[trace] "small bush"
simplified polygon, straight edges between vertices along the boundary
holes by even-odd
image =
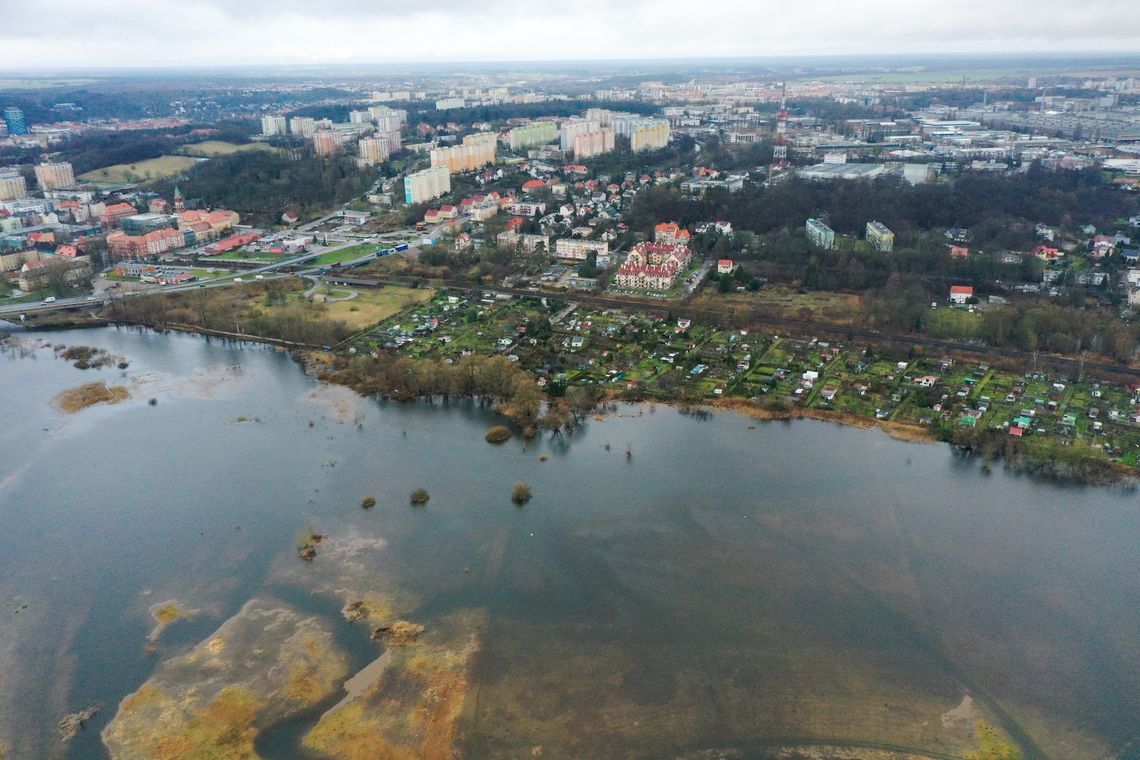
[[[512,489],[511,496],[512,501],[517,505],[522,505],[528,502],[532,498],[532,493],[529,485],[522,481],[518,481]]]
[[[485,435],[485,440],[490,443],[497,444],[502,443],[510,439],[512,434],[508,427],[501,425],[497,425],[490,428]]]
[[[421,488],[413,491],[410,496],[410,502],[415,505],[422,505],[427,503],[430,497],[427,490]]]
[[[376,499],[372,496],[367,496],[363,499],[361,504],[362,508],[368,509],[374,507],[376,503]]]

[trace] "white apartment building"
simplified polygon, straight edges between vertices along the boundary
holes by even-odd
[[[315,134],[317,130],[316,121],[310,117],[301,117],[292,117],[289,121],[289,130],[290,134],[306,138],[311,137]]]
[[[263,135],[268,136],[282,135],[286,133],[286,117],[282,115],[266,115],[261,118],[261,130]]]
[[[576,118],[563,121],[560,128],[560,148],[564,151],[569,151],[573,149],[574,145],[574,140],[578,135],[596,131],[600,128],[598,122],[585,119]]]
[[[592,250],[599,256],[609,254],[609,242],[597,241],[592,241],[581,239],[564,238],[556,241],[555,248],[555,256],[560,259],[576,261],[585,261]]]
[[[409,204],[417,204],[426,202],[446,194],[451,191],[450,174],[446,166],[434,166],[427,169],[407,175],[405,179],[405,202]]]

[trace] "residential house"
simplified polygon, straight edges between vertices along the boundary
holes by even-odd
[[[951,303],[962,305],[967,304],[974,295],[974,288],[971,286],[953,285],[950,289],[949,299]]]
[[[691,253],[687,246],[661,243],[638,243],[631,251],[617,273],[615,280],[617,287],[644,290],[662,291],[670,289],[691,264]]]

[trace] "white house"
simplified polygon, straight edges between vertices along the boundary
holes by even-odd
[[[974,290],[972,286],[966,286],[956,285],[950,287],[950,292],[949,299],[951,303],[963,305],[967,303],[974,295]]]

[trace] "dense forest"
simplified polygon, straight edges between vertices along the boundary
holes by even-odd
[[[542,117],[560,117],[581,116],[588,108],[602,108],[648,115],[658,113],[659,109],[653,104],[634,101],[611,102],[597,101],[566,100],[540,103],[519,104],[509,103],[440,111],[432,109],[419,110],[409,115],[409,124],[426,123],[434,127],[451,122],[465,124],[485,122],[498,123],[513,119],[534,119]]]
[[[861,234],[867,221],[879,220],[897,233],[911,233],[938,228],[982,226],[1001,219],[1021,220],[1030,224],[1108,224],[1137,212],[1137,198],[1107,183],[1097,170],[1051,172],[1034,165],[1022,173],[1010,175],[967,174],[953,182],[911,185],[898,178],[884,177],[869,181],[815,182],[790,178],[767,187],[753,182],[737,193],[710,192],[700,199],[685,198],[675,187],[650,188],[637,194],[628,221],[638,231],[649,232],[661,219],[672,219],[686,226],[717,219],[729,220],[735,228],[763,233],[799,226],[809,217],[821,217],[839,234]]]
[[[47,87],[40,89],[0,90],[0,108],[12,106],[22,109],[29,124],[50,123],[69,120],[78,121],[90,119],[130,119],[184,115],[212,120],[225,115],[262,108],[269,112],[286,109],[297,104],[330,99],[347,99],[357,97],[357,93],[333,87],[314,87],[303,90],[291,88],[287,91],[270,89],[259,81],[255,89],[234,81],[162,80],[155,78],[118,78],[99,81],[77,87]]]
[[[649,187],[636,195],[628,220],[635,230],[646,235],[664,218],[690,226],[719,218],[732,222],[735,235],[699,234],[690,243],[698,253],[734,258],[747,265],[732,280],[718,281],[721,291],[765,281],[786,283],[805,290],[843,291],[863,294],[861,313],[867,324],[889,331],[937,333],[929,303],[943,301],[951,284],[973,284],[979,297],[1002,295],[1012,302],[988,307],[969,334],[946,334],[942,337],[972,337],[998,347],[1073,353],[1087,350],[1127,362],[1134,353],[1140,328],[1121,321],[1114,309],[1089,307],[1118,304],[1123,295],[1107,283],[1099,288],[1080,286],[1072,270],[1063,270],[1057,284],[1068,286],[1061,296],[1047,300],[1018,296],[1010,287],[1019,283],[1040,283],[1044,264],[1028,254],[1003,260],[1003,251],[1027,251],[1038,243],[1033,228],[1039,221],[1055,227],[1092,223],[1103,231],[1138,211],[1138,198],[1107,183],[1097,171],[1047,172],[1036,166],[1016,175],[965,175],[954,181],[914,186],[889,178],[860,182],[807,182],[792,177],[768,187],[752,183],[736,194],[710,192],[701,199],[685,198],[673,187]],[[835,251],[812,247],[801,229],[804,219],[820,216],[839,233],[848,235]],[[867,220],[879,219],[896,232],[895,252],[882,254],[860,239]],[[963,258],[949,256],[943,228],[968,227],[973,255]],[[1113,275],[1121,264],[1111,257],[1099,269]]]
[[[274,220],[288,207],[303,213],[326,210],[332,205],[345,203],[367,190],[375,175],[357,167],[352,157],[342,156],[324,158],[309,155],[293,158],[279,152],[247,151],[212,159],[194,166],[179,182],[185,197],[207,199],[212,206],[227,208],[265,220]],[[170,181],[156,185],[158,192],[169,195],[172,190]]]

